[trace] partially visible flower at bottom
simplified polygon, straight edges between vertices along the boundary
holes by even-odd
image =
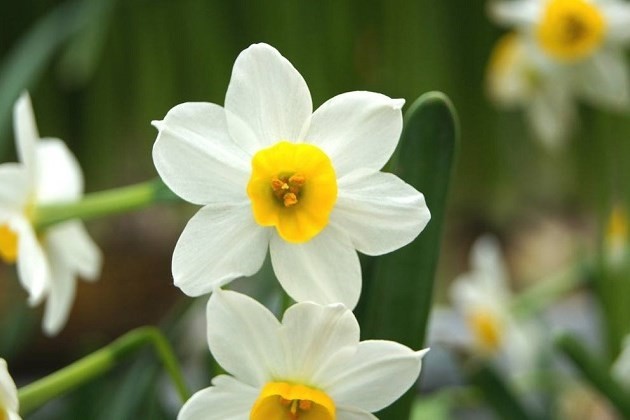
[[[500,38],[493,50],[488,66],[486,83],[488,95],[499,107],[507,109],[522,108],[526,114],[526,118],[534,133],[546,147],[553,149],[559,147],[565,142],[576,119],[576,107],[569,83],[569,80],[560,68],[551,65],[531,43],[528,39],[519,34],[512,32]]]
[[[16,386],[11,376],[9,375],[6,362],[4,359],[0,358],[0,420],[21,420],[21,418],[18,414],[19,404]]]
[[[414,384],[420,374],[422,357],[428,350],[414,351],[396,342],[380,340],[359,341],[359,326],[352,312],[341,304],[321,305],[310,302],[297,303],[286,311],[281,322],[265,307],[253,299],[235,292],[216,290],[210,298],[207,309],[208,327],[208,343],[212,354],[217,361],[230,375],[221,375],[214,378],[211,386],[195,393],[183,406],[178,416],[179,420],[241,420],[293,419],[342,420],[377,419],[370,413],[383,409],[392,403]]]

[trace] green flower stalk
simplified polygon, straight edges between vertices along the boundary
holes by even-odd
[[[160,180],[156,179],[134,185],[88,194],[82,200],[71,203],[39,206],[34,211],[34,223],[38,231],[67,220],[76,219],[86,220],[140,209],[158,202],[173,201],[181,200],[169,190]]]
[[[18,392],[21,416],[24,416],[50,400],[60,396],[69,391],[108,372],[120,362],[148,344],[152,346],[171,379],[183,403],[191,396],[187,388],[178,362],[169,343],[159,329],[152,327],[142,327],[129,332],[105,347],[54,373],[22,388]]]

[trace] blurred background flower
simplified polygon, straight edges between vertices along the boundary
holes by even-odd
[[[239,52],[256,41],[272,44],[298,68],[310,85],[315,108],[338,93],[354,90],[368,90],[411,101],[425,91],[440,90],[450,96],[460,115],[462,139],[447,215],[435,297],[437,302],[448,303],[449,282],[468,269],[467,257],[473,242],[481,233],[494,232],[503,246],[511,289],[517,295],[552,278],[591,278],[611,208],[630,200],[630,116],[573,102],[570,118],[558,117],[566,127],[567,145],[553,153],[535,141],[539,135],[529,130],[518,109],[498,110],[487,99],[486,71],[493,48],[504,32],[489,20],[485,2],[420,0],[321,2],[271,0],[267,2],[184,0],[91,1],[31,0],[6,3],[0,30],[0,162],[16,161],[10,115],[13,102],[26,87],[34,98],[40,131],[64,138],[84,169],[87,193],[155,178],[151,149],[157,134],[149,121],[162,118],[173,105],[188,101],[223,102],[233,62]],[[18,385],[56,369],[136,326],[160,323],[178,344],[187,328],[181,316],[191,301],[172,285],[171,254],[184,225],[197,208],[184,204],[176,206],[162,206],[87,223],[87,228],[105,254],[101,280],[94,284],[79,283],[76,302],[65,330],[54,339],[42,337],[38,323],[41,315],[28,308],[12,267],[0,265],[0,354],[8,360]],[[115,373],[48,406],[31,418],[97,419],[172,418],[155,389],[160,372],[149,352]],[[613,310],[623,317],[625,280],[621,276],[598,288],[583,287],[560,302],[538,296],[534,311],[556,320],[554,329],[571,329],[570,320],[585,320],[578,328],[611,363],[621,348],[622,326],[603,321]],[[427,356],[422,381],[427,402],[442,401],[438,390],[445,384],[443,372],[454,366],[432,350]],[[465,407],[464,416],[480,407],[479,399],[463,392],[446,406]],[[274,285],[268,261],[260,274],[267,288],[258,292],[270,302]],[[500,73],[523,62],[510,54],[526,46],[520,43],[496,69]],[[537,112],[545,116],[559,107],[551,103]],[[203,368],[213,372],[213,363],[200,357]],[[588,269],[575,261],[592,262]]]

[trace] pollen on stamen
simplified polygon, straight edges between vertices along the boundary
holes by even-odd
[[[283,195],[283,202],[285,207],[289,207],[293,206],[298,203],[298,200],[296,194],[290,192]]]

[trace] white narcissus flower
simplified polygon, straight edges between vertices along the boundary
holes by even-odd
[[[630,82],[623,47],[630,42],[630,4],[620,0],[504,0],[491,3],[490,12],[497,22],[513,28],[529,39],[547,59],[563,71],[565,77],[570,83],[565,85],[577,95],[598,105],[615,109],[626,109],[630,103]]]
[[[38,206],[49,204],[59,204],[79,201],[83,192],[83,180],[81,170],[75,158],[61,140],[49,138],[40,139],[35,122],[29,94],[23,94],[16,103],[14,109],[14,120],[17,152],[21,163],[7,163],[0,165],[0,258],[8,263],[16,263],[20,282],[29,294],[29,303],[34,306],[47,299],[42,328],[49,336],[58,333],[66,323],[75,294],[77,274],[87,280],[96,280],[101,268],[101,253],[88,234],[80,221],[63,222],[41,231],[36,232],[32,222]]]
[[[576,115],[576,105],[568,80],[560,69],[550,63],[527,38],[513,32],[500,38],[493,50],[489,63],[486,82],[488,95],[498,106],[508,109],[521,108],[525,110],[528,123],[544,145],[552,149],[562,145],[568,136]]]
[[[178,195],[190,202],[204,206],[189,222],[176,245],[173,257],[174,283],[188,295],[199,296],[238,277],[251,275],[259,270],[269,247],[275,273],[286,292],[296,301],[312,300],[321,303],[341,302],[352,309],[357,303],[361,288],[361,272],[356,250],[369,255],[380,255],[402,247],[414,239],[431,218],[422,194],[392,174],[380,172],[396,147],[402,128],[402,100],[370,92],[350,92],[333,97],[313,113],[310,92],[301,75],[278,51],[266,44],[256,44],[243,51],[236,60],[223,107],[209,103],[185,103],[172,108],[163,120],[154,122],[159,132],[153,151],[155,165],[164,182]]]
[[[0,420],[21,420],[21,419],[18,413],[19,407],[19,403],[16,386],[11,376],[9,375],[6,362],[4,359],[0,358]]]
[[[342,420],[377,419],[371,413],[382,409],[391,404],[416,382],[421,369],[421,359],[427,350],[415,352],[399,343],[381,340],[359,341],[359,326],[352,312],[341,304],[321,305],[310,302],[297,303],[286,311],[281,322],[265,307],[253,299],[235,292],[216,290],[210,298],[207,309],[209,347],[214,358],[230,374],[214,377],[211,387],[198,391],[183,405],[177,420],[264,420],[285,418],[323,420]]]
[[[460,340],[460,345],[464,345],[473,353],[481,357],[504,359],[510,369],[520,373],[527,372],[534,364],[539,342],[539,338],[533,326],[515,318],[511,312],[512,297],[508,284],[508,274],[498,242],[493,236],[481,236],[473,245],[470,258],[471,267],[470,271],[459,276],[451,286],[450,293],[455,310],[463,318],[469,334],[467,340]]]

